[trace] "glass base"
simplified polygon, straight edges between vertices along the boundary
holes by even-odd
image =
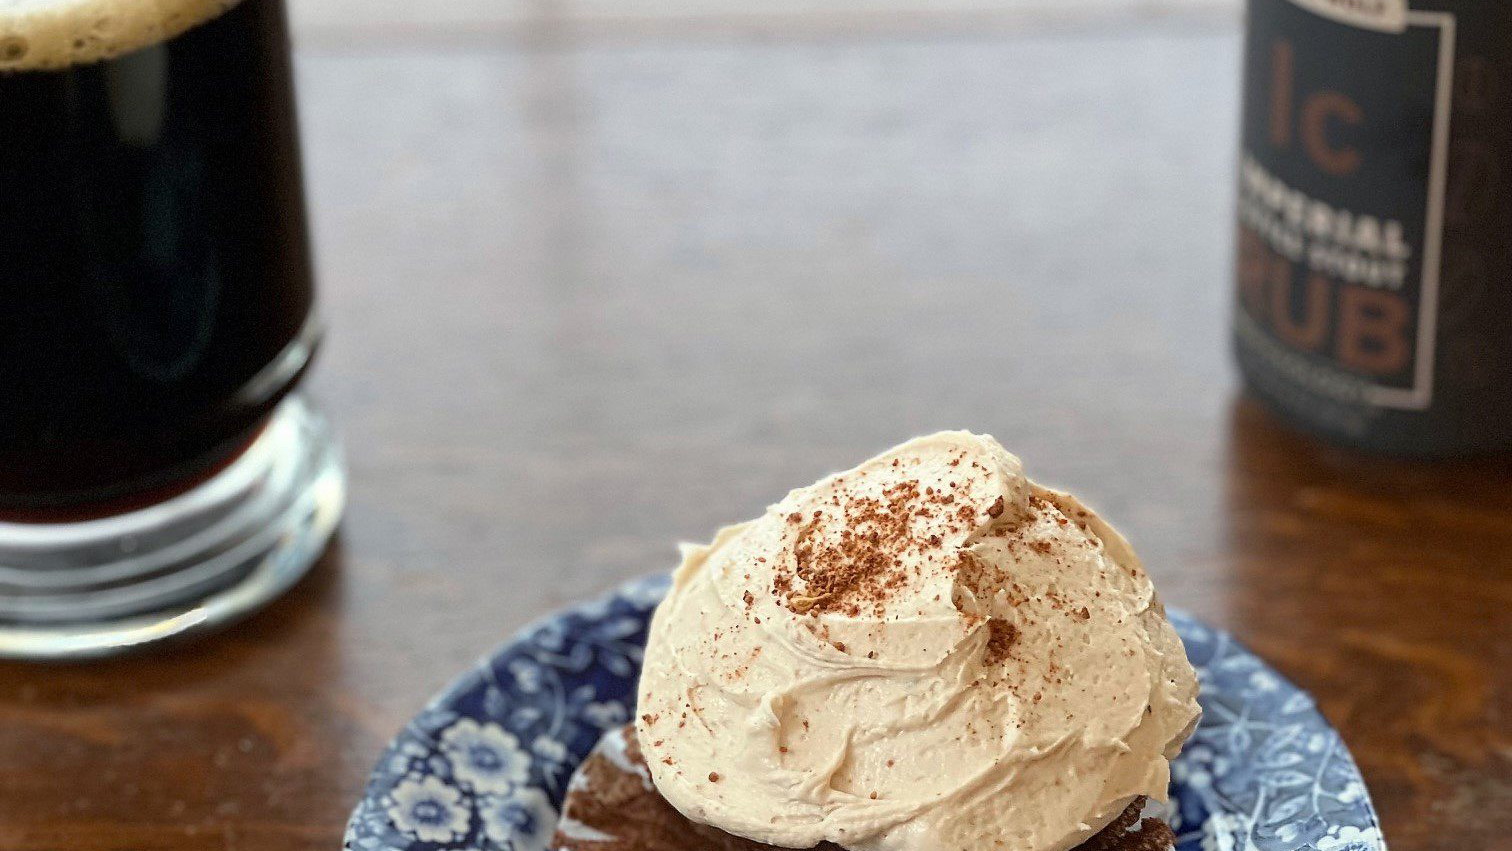
[[[345,502],[345,478],[336,441],[326,421],[299,397],[290,397],[278,406],[264,430],[242,456],[208,480],[161,503],[120,515],[78,522],[37,524],[0,522],[0,658],[65,659],[107,655],[158,640],[227,623],[266,604],[294,584],[318,558],[333,532]]]

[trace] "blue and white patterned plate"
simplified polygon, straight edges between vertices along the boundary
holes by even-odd
[[[634,582],[605,598],[556,614],[527,629],[448,688],[402,731],[381,758],[348,825],[344,847],[350,851],[540,851],[547,847],[569,777],[603,732],[626,723],[630,716],[648,617],[666,589],[665,577]],[[1173,767],[1173,795],[1168,817],[1178,835],[1178,851],[1386,851],[1376,816],[1356,765],[1337,734],[1319,714],[1310,698],[1227,635],[1179,612],[1170,615],[1200,676],[1203,720]]]

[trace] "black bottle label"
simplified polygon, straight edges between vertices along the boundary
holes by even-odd
[[[1456,16],[1449,12],[1412,10],[1401,0],[1252,0],[1248,22],[1239,189],[1236,333],[1241,360],[1269,386],[1259,389],[1297,418],[1325,417],[1324,429],[1362,436],[1379,409],[1420,411],[1433,405],[1441,262],[1455,62]]]

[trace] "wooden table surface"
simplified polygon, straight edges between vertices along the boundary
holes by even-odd
[[[313,26],[297,54],[307,161],[329,342],[310,388],[345,433],[353,496],[338,543],[304,583],[267,611],[216,636],[122,660],[62,667],[0,665],[0,850],[336,849],[346,815],[387,738],[442,685],[528,620],[634,576],[671,567],[676,540],[706,538],[718,524],[750,517],[790,488],[924,430],[958,426],[992,433],[1025,458],[1032,476],[1079,492],[1134,539],[1168,601],[1228,628],[1315,695],[1365,771],[1394,851],[1507,849],[1512,829],[1512,473],[1506,464],[1411,466],[1326,449],[1284,430],[1239,398],[1226,347],[1238,33],[1233,16],[1195,12],[991,23],[972,17],[885,19],[884,25],[591,27],[543,17],[486,30],[373,27],[350,38]]]

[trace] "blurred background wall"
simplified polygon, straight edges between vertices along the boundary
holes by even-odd
[[[474,39],[525,33],[545,22],[563,24],[602,35],[625,36],[639,33],[696,30],[750,31],[763,29],[850,32],[935,27],[975,28],[1024,27],[1054,23],[1127,20],[1160,16],[1205,15],[1237,20],[1241,0],[828,0],[767,0],[758,3],[733,0],[441,0],[424,4],[403,0],[290,0],[291,15],[299,37],[307,41],[350,38],[355,35],[401,37],[407,33]]]

